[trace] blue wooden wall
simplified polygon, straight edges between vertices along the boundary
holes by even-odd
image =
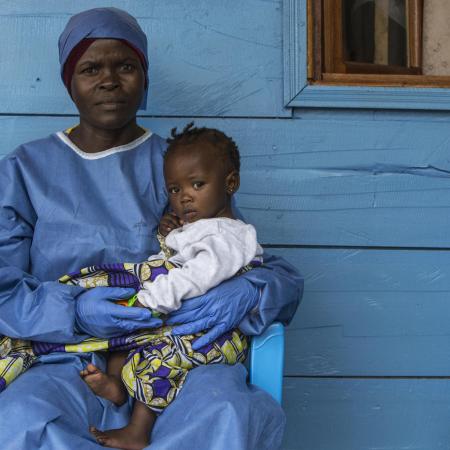
[[[217,127],[234,137],[240,146],[243,164],[241,189],[237,201],[247,218],[256,225],[262,242],[297,266],[306,278],[304,301],[287,333],[284,402],[288,420],[284,450],[450,449],[450,195],[450,114],[436,111],[285,108],[283,49],[283,1],[191,0],[125,0],[107,2],[135,14],[148,35],[150,46],[150,96],[141,123],[162,135],[194,118],[198,124]],[[23,1],[0,0],[0,155],[6,154],[19,144],[75,124],[76,114],[58,77],[57,38],[71,14],[94,6],[104,6],[106,2],[57,0]]]

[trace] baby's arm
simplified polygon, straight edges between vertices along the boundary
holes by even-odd
[[[176,214],[172,212],[170,212],[163,215],[160,221],[158,229],[159,234],[160,234],[165,237],[173,230],[178,228],[182,226],[183,225],[183,221],[176,216]]]
[[[144,289],[137,294],[140,303],[154,310],[164,313],[168,313],[179,308],[182,300],[203,294],[213,287],[236,274],[238,270],[249,263],[255,255],[256,244],[247,248],[243,243],[242,239],[232,233],[206,234],[182,250],[187,256],[187,261],[182,267],[171,269],[167,275],[157,277],[155,281],[144,283]]]

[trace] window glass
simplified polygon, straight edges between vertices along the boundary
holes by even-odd
[[[407,46],[408,38],[406,6],[406,0],[343,0],[343,42],[345,50],[345,60],[353,62],[400,66],[407,67],[408,63],[408,50]]]

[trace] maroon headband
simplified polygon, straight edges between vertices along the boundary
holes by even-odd
[[[64,66],[63,75],[63,82],[71,96],[71,82],[76,65],[79,60],[93,42],[94,42],[99,38],[85,38],[78,43],[73,49],[70,54]],[[147,70],[147,65],[144,56],[140,50],[127,41],[123,39],[118,39],[132,49],[138,56],[145,74]],[[144,86],[147,88],[147,78]]]

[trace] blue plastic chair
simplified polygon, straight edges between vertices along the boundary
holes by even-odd
[[[280,323],[276,322],[269,326],[267,330],[259,336],[252,337],[250,348],[250,383],[256,385],[270,394],[280,403],[282,399],[283,368],[284,362],[284,326]]]

